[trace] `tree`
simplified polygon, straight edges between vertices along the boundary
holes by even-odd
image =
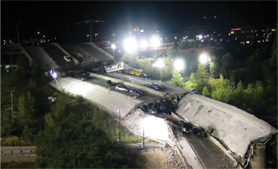
[[[202,94],[207,97],[210,97],[210,93],[206,85],[203,89]]]
[[[126,62],[131,66],[137,68],[139,67],[138,61],[139,57],[138,53],[125,53],[123,56],[122,60]]]
[[[81,117],[75,116],[70,115],[62,121],[58,123],[54,126],[49,126],[43,131],[39,132],[35,139],[36,151],[36,158],[35,162],[38,167],[43,168],[126,168],[128,163],[125,149],[117,143],[111,142],[106,134],[102,131],[96,128],[90,121],[82,120]]]
[[[246,102],[245,104],[246,98],[244,97],[246,97],[244,93],[244,86],[242,82],[240,81],[237,85],[237,87],[232,91],[230,95],[227,99],[227,102],[240,108],[244,107],[245,105],[246,107]]]
[[[230,73],[232,72],[234,61],[233,57],[231,53],[226,53],[226,54],[222,56],[222,61],[221,59],[222,64],[220,73],[224,75],[225,78],[229,78],[230,77]]]
[[[212,56],[210,62],[209,60],[210,70],[211,76],[215,78],[219,77],[220,73],[220,64],[217,62],[216,57],[217,56]]]
[[[197,71],[198,72],[194,73],[194,78],[195,76],[196,80],[204,79],[208,79],[209,77],[209,75],[206,69],[206,67],[200,64],[198,67]]]
[[[183,87],[183,78],[182,78],[180,73],[178,72],[180,71],[174,70],[173,75],[171,80],[171,84],[181,87]]]
[[[191,81],[187,81],[189,82],[186,82],[184,88],[187,90],[191,89],[189,88],[194,88],[194,89],[198,88],[198,84]]]
[[[12,123],[11,109],[10,111],[10,109],[5,109],[5,111],[1,111],[1,137],[6,137],[12,135],[16,131],[15,124],[16,123]]]
[[[27,139],[25,140],[33,141],[34,137],[35,134],[42,128],[43,124],[39,121],[39,117],[36,116],[35,102],[34,98],[29,91],[27,94],[19,97],[18,110],[18,114],[16,117],[16,122],[22,127],[23,131],[23,136]]]
[[[174,45],[170,45],[172,46],[168,47],[167,51],[166,49],[167,55],[167,57],[170,58],[174,56],[175,56],[176,52],[176,49]]]

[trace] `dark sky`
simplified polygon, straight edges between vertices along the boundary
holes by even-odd
[[[201,19],[205,16],[210,17],[219,16],[222,22],[233,22],[241,20],[251,24],[257,24],[277,23],[277,1],[271,1],[267,2],[263,1],[249,1],[245,2],[237,1],[175,1],[177,2],[155,1],[151,2],[145,1],[134,2],[130,1],[57,1],[1,1],[1,37],[10,36],[16,34],[16,23],[21,21],[20,27],[21,31],[26,32],[34,29],[32,27],[43,27],[47,26],[55,30],[55,25],[71,23],[87,18],[88,19],[103,19],[108,22],[112,29],[126,30],[131,28],[136,25],[142,28],[149,29],[153,29],[157,28],[162,31],[169,32],[180,32],[185,26],[189,26],[193,24],[198,24]]]

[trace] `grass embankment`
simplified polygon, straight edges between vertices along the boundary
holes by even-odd
[[[35,162],[17,162],[14,161],[10,162],[5,162],[1,163],[1,168],[38,168],[35,166]]]
[[[21,146],[19,145],[24,146],[33,146],[33,143],[28,141],[22,140],[20,140],[20,138],[16,136],[9,136],[11,137],[4,138],[0,138],[1,144],[1,146]]]

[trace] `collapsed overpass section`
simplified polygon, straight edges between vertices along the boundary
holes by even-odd
[[[202,127],[206,129],[210,129],[212,136],[221,142],[229,153],[243,166],[247,166],[250,159],[250,147],[253,151],[252,147],[253,143],[260,143],[264,144],[273,134],[277,133],[277,129],[276,129],[264,121],[234,106],[202,96],[198,95],[186,95],[179,103],[176,112],[178,114],[183,118],[189,121],[195,125]]]

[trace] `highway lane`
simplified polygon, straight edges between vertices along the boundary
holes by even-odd
[[[102,108],[109,111],[107,112],[114,116],[118,117],[118,113],[117,111],[118,109],[122,109],[121,116],[122,117],[126,116],[135,106],[136,105],[142,102],[143,101],[138,100],[134,100],[133,98],[128,95],[125,95],[119,92],[113,91],[109,91],[108,88],[104,87],[103,86],[86,81],[80,81],[82,80],[67,77],[63,78],[57,78],[58,84],[53,80],[51,83],[59,88],[60,85],[65,91],[65,92],[69,92],[76,95],[81,95],[85,98],[92,102],[97,104]]]
[[[188,90],[179,87],[177,86],[172,85],[165,82],[161,82],[154,80],[144,78],[130,75],[129,74],[109,73],[104,74],[104,75],[120,79],[127,81],[129,81],[136,84],[146,86],[150,83],[154,82],[157,83],[162,84],[163,88],[159,91],[164,92],[170,94],[170,95],[174,95],[182,92],[186,92]]]
[[[39,66],[44,70],[50,70],[52,68],[56,68],[60,67],[54,62],[56,61],[51,60],[51,57],[45,51],[43,48],[45,46],[33,46],[27,45],[22,47],[24,47],[24,48],[27,52],[32,58],[33,59],[38,62]]]
[[[86,82],[97,85],[102,86],[102,87],[107,89],[108,92],[108,87],[109,87],[106,80],[105,80],[98,78],[93,77],[90,77],[84,81]],[[157,100],[161,99],[160,98],[160,97],[147,92],[144,92],[144,95],[136,98],[138,100],[139,100],[143,102],[147,102]],[[130,99],[134,99],[134,97],[132,94],[131,96],[129,92],[126,92],[116,91],[115,88],[117,84],[118,83],[114,83],[111,87],[110,85],[110,91],[114,91],[126,96],[130,98]],[[80,78],[76,77],[74,78],[80,80],[78,79]]]
[[[45,45],[44,47],[44,51],[46,51],[50,57],[54,58],[53,59],[57,64],[58,65],[63,68],[75,67],[77,65],[75,65],[73,60],[70,62],[68,62],[62,57],[68,54],[65,53],[56,46],[54,45],[49,44],[51,45]]]
[[[172,126],[173,129],[177,137],[177,139],[182,148],[183,154],[185,154],[188,150],[183,147],[187,147],[188,143],[195,153],[197,158],[201,161],[200,165],[205,168],[234,168],[234,162],[218,147],[210,140],[206,137],[203,137],[192,134],[193,133],[189,134],[183,132],[178,128],[175,127],[177,126]],[[192,154],[191,157],[193,156]]]

